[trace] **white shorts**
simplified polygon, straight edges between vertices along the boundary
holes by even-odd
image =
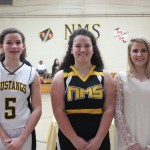
[[[5,133],[11,138],[15,138],[19,136],[20,136],[20,135],[24,128],[17,128],[19,129],[8,130],[6,131],[5,129]],[[31,134],[25,142],[21,150],[33,150],[31,149],[32,145],[32,139]],[[1,140],[0,138],[0,150],[7,150],[6,147]]]

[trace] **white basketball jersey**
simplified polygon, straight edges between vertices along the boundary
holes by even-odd
[[[6,69],[0,61],[0,124],[3,128],[5,130],[14,129],[24,127],[29,117],[31,112],[28,106],[29,106],[29,102],[28,100],[30,96],[30,87],[29,87],[33,81],[35,77],[35,68],[28,66],[25,64],[24,64],[16,70],[13,73]]]

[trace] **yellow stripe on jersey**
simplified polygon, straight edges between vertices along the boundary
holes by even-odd
[[[93,71],[93,75],[102,76],[104,76],[104,73],[102,72]]]
[[[74,72],[72,71],[68,73],[65,72],[64,74],[64,78],[67,77],[77,76],[78,75]]]
[[[84,82],[88,79],[90,75],[103,76],[104,76],[104,73],[103,72],[99,72],[95,71],[94,70],[96,66],[94,64],[88,73],[85,77],[82,77],[78,71],[73,67],[75,66],[70,66],[70,68],[74,71],[68,72],[70,73],[64,72],[64,78],[67,77],[77,76]]]
[[[75,66],[71,66],[69,67],[73,70],[74,74],[71,75],[78,76],[84,83],[89,77],[89,76],[93,74],[93,70],[94,70],[96,66],[94,64],[92,67],[85,77],[82,77],[78,71],[73,67]]]
[[[102,114],[103,112],[102,108],[98,108],[100,109],[74,109],[68,110],[70,109],[64,111],[66,112],[64,113],[69,114]]]
[[[66,77],[79,76],[80,76],[80,75],[74,67],[75,66],[70,66],[70,68],[74,71],[68,72],[70,73],[64,72],[64,79]]]

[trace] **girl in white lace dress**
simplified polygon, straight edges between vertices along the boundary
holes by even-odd
[[[146,40],[142,38],[134,38],[136,39],[131,39],[131,40],[128,46],[128,62],[129,68],[127,72],[123,71],[119,72],[115,77],[115,81],[117,90],[117,94],[115,114],[116,133],[115,137],[115,150],[150,150],[150,43]]]

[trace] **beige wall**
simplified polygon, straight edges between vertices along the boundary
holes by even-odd
[[[10,27],[15,27],[20,29],[25,35],[26,39],[27,53],[27,58],[33,65],[35,67],[40,59],[44,60],[49,72],[51,72],[51,67],[55,58],[58,58],[61,62],[67,48],[67,40],[65,40],[65,27],[66,23],[71,29],[73,23],[77,29],[79,23],[83,28],[89,23],[89,29],[97,37],[97,33],[92,29],[93,24],[97,24],[101,25],[96,27],[100,34],[100,37],[97,41],[101,51],[105,65],[108,70],[112,72],[117,72],[127,67],[127,54],[126,56],[127,43],[122,42],[117,39],[113,38],[115,31],[114,29],[119,28],[130,33],[128,35],[128,40],[133,37],[138,36],[142,36],[150,38],[150,32],[149,28],[150,22],[150,11],[147,6],[150,4],[144,4],[145,1],[141,2],[137,4],[132,2],[131,6],[128,6],[127,3],[121,4],[119,0],[111,1],[105,1],[105,4],[100,1],[96,0],[92,3],[89,1],[77,0],[71,3],[71,2],[66,0],[60,1],[45,1],[44,4],[35,0],[28,2],[24,0],[19,0],[21,1],[14,0],[14,7],[8,7],[0,6],[0,30]],[[54,34],[54,37],[50,40],[46,42],[42,42],[39,37],[38,33],[48,28],[50,27]],[[25,7],[20,7],[22,5]]]

